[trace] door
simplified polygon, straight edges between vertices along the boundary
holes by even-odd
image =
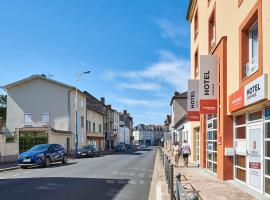
[[[66,149],[67,147],[66,151],[68,155],[70,152],[70,138],[67,138],[67,142],[66,140],[67,144]]]
[[[262,192],[263,186],[263,125],[264,124],[260,123],[259,124],[253,125],[248,126],[247,150],[247,166],[248,174],[247,178],[248,182],[248,185],[257,190],[261,192]]]

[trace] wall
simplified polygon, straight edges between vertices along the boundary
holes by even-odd
[[[16,128],[20,128],[24,127],[24,113],[32,113],[33,126],[40,127],[42,126],[41,121],[41,113],[48,112],[50,116],[50,127],[60,130],[68,131],[68,88],[58,85],[41,79],[37,79],[30,82],[25,83],[15,87],[8,89],[7,104],[7,119],[6,124],[8,132],[14,132]]]
[[[3,162],[12,162],[16,161],[17,155],[18,157],[19,150],[19,146],[17,142],[11,143],[6,143],[6,140],[5,135],[1,134],[0,135],[0,163]]]

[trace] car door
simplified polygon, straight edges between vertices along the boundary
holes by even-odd
[[[56,161],[57,157],[56,152],[55,150],[56,146],[57,145],[54,144],[50,145],[50,146],[48,150],[49,150],[49,153],[48,153],[50,157],[51,161],[52,162]]]
[[[62,160],[63,154],[63,147],[61,145],[57,144],[55,146],[55,151],[56,159],[57,161]]]

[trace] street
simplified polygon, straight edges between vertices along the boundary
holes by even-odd
[[[28,169],[19,169],[11,171],[0,172],[0,188],[1,200],[28,199],[28,200],[35,199],[62,199],[69,200],[82,199],[105,200],[117,199],[118,200],[147,200],[150,187],[156,152],[156,148],[148,147],[149,148],[139,149],[132,153],[115,153],[96,158],[74,159],[69,160],[68,165],[64,166],[60,164],[55,164],[48,168],[41,167]]]

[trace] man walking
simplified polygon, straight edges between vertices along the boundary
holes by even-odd
[[[178,142],[175,142],[172,149],[172,154],[174,158],[174,161],[175,167],[178,167],[179,158],[180,154],[180,147]]]
[[[188,167],[188,158],[190,153],[191,153],[189,144],[188,144],[186,140],[185,139],[181,149],[181,152],[183,156],[184,162],[184,166],[187,167]]]

